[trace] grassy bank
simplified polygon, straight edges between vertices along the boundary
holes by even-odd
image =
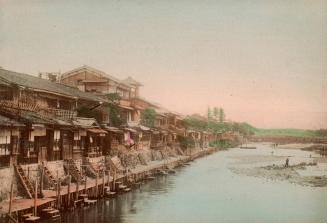
[[[313,130],[297,129],[255,129],[255,135],[258,136],[285,136],[304,137],[313,137],[320,136],[316,133],[318,132]]]

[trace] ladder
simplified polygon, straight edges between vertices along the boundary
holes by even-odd
[[[90,177],[95,178],[97,177],[97,172],[98,172],[91,162],[87,159],[84,159],[85,168],[86,172]],[[100,171],[99,177],[102,177],[103,175],[102,171],[101,173]]]
[[[22,184],[25,190],[25,191],[30,199],[33,199],[35,195],[35,193],[33,185],[27,177],[24,171],[21,166],[22,165],[15,164],[14,166],[17,173],[19,177],[20,181]]]
[[[43,172],[48,182],[50,187],[52,188],[56,188],[57,183],[54,177],[51,172],[48,168],[47,166],[43,165],[43,171],[45,172]]]

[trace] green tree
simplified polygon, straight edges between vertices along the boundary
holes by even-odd
[[[177,139],[179,142],[182,149],[184,150],[188,148],[194,148],[195,146],[195,142],[193,138],[189,137],[182,136],[178,136]]]
[[[123,121],[120,115],[119,103],[121,98],[118,93],[109,93],[111,94],[107,94],[107,98],[109,101],[109,116],[110,122],[112,126],[119,127],[123,122]]]
[[[213,117],[216,119],[214,120],[218,120],[219,114],[219,109],[216,107],[214,107],[213,110]]]
[[[141,123],[146,126],[151,127],[153,127],[155,123],[156,113],[156,111],[155,110],[151,108],[148,108],[144,110],[141,117]]]
[[[206,130],[208,126],[208,123],[206,121],[197,119],[192,117],[188,117],[183,120],[184,126],[194,128],[192,129],[202,130]]]
[[[225,113],[223,108],[219,108],[219,122],[222,123],[225,121]]]
[[[100,111],[96,110],[91,110],[90,107],[84,106],[82,106],[77,109],[77,114],[79,117],[94,118],[99,122],[103,121],[102,120],[102,116]]]
[[[207,119],[210,120],[212,119],[212,112],[210,107],[208,107],[207,114]]]

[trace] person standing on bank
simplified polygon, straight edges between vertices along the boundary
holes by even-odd
[[[289,158],[287,158],[285,163],[285,167],[289,167]]]

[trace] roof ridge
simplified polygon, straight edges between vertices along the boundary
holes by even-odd
[[[71,87],[61,83],[56,82],[52,82],[48,80],[40,78],[39,77],[24,73],[20,73],[15,71],[11,71],[6,69],[0,68],[0,78],[4,80],[9,83],[14,83],[21,86],[38,90],[45,90],[54,93],[60,94],[67,97],[72,96],[70,97],[75,97],[89,100],[98,101],[104,101],[104,99],[89,93],[81,91],[79,89]]]
[[[85,69],[95,73],[99,73],[100,75],[104,77],[112,80],[118,83],[119,84],[123,84],[129,87],[133,87],[132,86],[126,83],[124,83],[124,80],[117,78],[116,77],[101,70],[88,65],[84,65],[76,68],[63,73],[61,76],[62,77],[68,77],[70,73],[72,73],[82,69]]]

